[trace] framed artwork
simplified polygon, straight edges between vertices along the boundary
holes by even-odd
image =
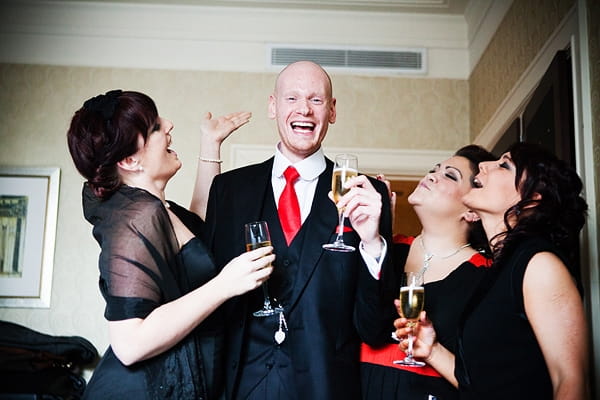
[[[0,307],[20,307],[49,308],[50,304],[58,205],[60,171],[59,167],[41,168],[0,167]]]

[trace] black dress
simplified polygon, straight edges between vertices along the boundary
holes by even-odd
[[[92,233],[102,248],[99,260],[100,278],[99,283],[101,292],[106,301],[105,317],[109,322],[133,318],[146,318],[155,308],[178,298],[208,281],[216,274],[215,266],[204,244],[197,238],[190,239],[180,250],[167,211],[160,200],[144,190],[123,186],[108,199],[103,201],[97,198],[86,185],[83,192],[83,204],[85,217],[94,227]],[[109,347],[94,372],[83,397],[90,399],[212,399],[218,397],[221,388],[222,324],[219,314],[215,313],[175,346],[159,355],[128,367],[122,364]],[[194,227],[203,226],[198,217],[173,203],[169,207],[188,226],[190,221],[195,221]]]
[[[548,242],[539,238],[532,238],[517,244],[502,261],[492,267],[493,275],[488,282],[482,284],[481,292],[466,311],[456,355],[455,375],[458,380],[462,399],[553,399],[553,387],[543,355],[524,309],[522,285],[525,272],[530,259],[537,253],[547,251],[557,254],[556,249]]]
[[[432,368],[428,366],[417,368],[394,365],[392,360],[405,358],[405,354],[398,348],[398,343],[389,337],[394,330],[393,322],[398,316],[392,300],[399,294],[399,283],[394,283],[391,292],[393,297],[384,301],[385,295],[380,298],[386,303],[377,305],[370,312],[380,312],[380,331],[376,333],[372,331],[370,335],[365,330],[361,330],[367,343],[363,343],[361,351],[361,377],[363,400],[401,399],[427,400],[432,397],[438,400],[458,399],[458,391]],[[443,279],[425,284],[425,303],[424,308],[434,324],[438,340],[451,351],[454,351],[457,337],[457,329],[462,312],[470,297],[488,268],[490,260],[479,254],[475,254]],[[397,235],[394,239],[393,250],[397,276],[403,271],[409,251],[414,238]],[[382,281],[387,278],[382,275]]]

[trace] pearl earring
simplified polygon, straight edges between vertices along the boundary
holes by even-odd
[[[143,172],[144,170],[142,166],[140,166],[142,165],[138,166],[137,171],[139,172]]]

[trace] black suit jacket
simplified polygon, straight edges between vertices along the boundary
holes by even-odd
[[[304,234],[298,271],[296,275],[291,298],[286,306],[289,332],[284,346],[288,346],[295,379],[291,384],[300,399],[352,399],[360,397],[359,359],[360,341],[353,324],[356,292],[369,273],[358,251],[349,253],[323,251],[322,244],[333,242],[338,221],[336,206],[326,195],[331,189],[332,162],[326,158],[327,167],[319,178],[310,214],[301,228]],[[245,251],[244,224],[261,219],[264,199],[273,200],[271,182],[272,158],[264,162],[224,173],[216,177],[211,188],[207,213],[207,222],[210,234],[207,239],[214,254],[217,265],[223,266],[234,257]],[[246,295],[231,300],[226,306],[228,312],[226,329],[227,343],[226,377],[228,399],[234,392],[240,372],[240,359],[244,345],[249,338],[246,334],[246,318],[249,314],[247,299]],[[382,195],[383,205],[380,232],[391,244],[391,218],[389,197],[384,184],[372,179],[374,185]],[[276,255],[278,247],[286,245],[281,236],[279,220],[268,220]],[[345,234],[344,240],[358,248],[360,238],[352,231]]]

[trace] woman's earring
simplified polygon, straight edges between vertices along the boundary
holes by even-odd
[[[139,167],[138,165],[137,171],[140,172],[140,173],[144,171],[143,167],[140,165]]]

